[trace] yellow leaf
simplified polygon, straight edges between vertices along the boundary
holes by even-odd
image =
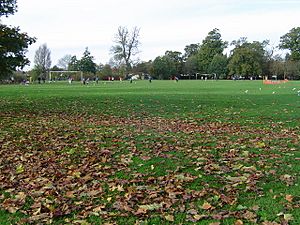
[[[168,215],[164,217],[166,218],[165,219],[168,221],[174,222],[174,216],[172,215]]]
[[[263,142],[257,142],[256,145],[257,148],[262,148],[266,147],[266,144]]]
[[[26,196],[27,195],[23,192],[20,192],[14,197],[18,200],[25,200]]]
[[[203,209],[207,210],[212,208],[212,207],[208,202],[204,202],[203,206],[202,204],[202,209]]]
[[[204,215],[201,215],[195,214],[197,215],[193,215],[193,218],[197,221],[206,217],[208,216]]]
[[[77,178],[80,178],[81,173],[78,171],[75,172],[74,171],[72,175]]]
[[[242,220],[238,220],[233,224],[236,225],[243,225],[243,221]]]
[[[19,174],[24,172],[24,168],[22,164],[19,164],[16,168],[16,173]]]

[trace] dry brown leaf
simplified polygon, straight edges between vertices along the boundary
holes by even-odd
[[[207,210],[211,209],[212,208],[211,204],[207,203],[209,202],[204,202],[204,203],[201,208]]]

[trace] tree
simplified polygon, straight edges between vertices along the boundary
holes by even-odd
[[[222,41],[221,36],[220,32],[219,34],[219,29],[216,28],[209,32],[207,36],[203,41],[197,54],[198,60],[198,70],[204,73],[208,73],[208,68],[213,58],[216,54],[222,54],[228,43],[226,41]]]
[[[296,61],[290,60],[285,62],[285,78],[290,79],[300,79],[300,61]]]
[[[151,60],[147,62],[141,62],[134,66],[132,70],[133,73],[137,73],[150,74],[151,72],[152,65],[152,61]]]
[[[185,63],[184,64],[184,72],[188,74],[196,74],[198,71],[198,65],[197,56],[195,55],[191,55],[193,56],[188,57]]]
[[[71,61],[72,57],[72,55],[68,54],[66,55],[60,59],[59,60],[57,66],[63,68],[65,70],[67,70]]]
[[[265,48],[268,44],[268,41],[260,42],[256,41],[249,43],[246,38],[241,38],[240,40],[232,42],[232,45],[235,45],[235,48],[232,50],[228,66],[230,76],[231,75],[241,75],[247,78],[250,76],[257,76],[262,74],[264,66],[266,62],[266,53]]]
[[[28,47],[36,41],[36,39],[28,36],[26,33],[21,33],[19,27],[9,27],[1,23],[0,24],[0,79],[11,75],[15,71],[19,68],[21,69],[25,66],[31,62],[25,56]],[[0,0],[0,21],[2,16],[7,16],[15,13],[17,7],[15,0]]]
[[[130,33],[126,27],[122,27],[120,26],[116,35],[115,34],[115,38],[114,42],[117,44],[114,46],[112,46],[111,51],[114,55],[114,59],[125,64],[128,73],[132,66],[133,61],[132,57],[138,54],[139,52],[138,48],[140,44],[139,39],[139,33],[140,29],[136,27],[135,26],[131,32]]]
[[[290,50],[291,54],[290,56],[290,60],[300,60],[300,27],[299,27],[289,30],[291,31],[284,35],[280,38],[280,43],[279,48],[281,49],[285,49]]]
[[[216,54],[213,58],[208,68],[208,72],[211,74],[216,74],[217,77],[226,78],[227,72],[227,63],[228,65],[227,57],[225,55],[221,54]]]
[[[173,61],[167,56],[164,56],[160,57],[156,57],[154,61],[153,62],[153,72],[155,76],[156,77],[160,79],[169,79],[176,71],[176,67],[174,61]]]
[[[68,70],[73,71],[78,71],[80,70],[79,61],[75,55],[73,56],[72,56],[68,65]]]
[[[184,49],[185,52],[184,57],[186,59],[197,54],[199,50],[200,44],[189,44],[191,45],[187,45]]]
[[[181,52],[175,51],[166,51],[165,54],[165,56],[169,58],[170,60],[174,62],[175,68],[174,74],[172,75],[178,75],[183,73],[183,57]]]
[[[46,75],[49,70],[51,66],[51,52],[49,48],[48,50],[47,44],[44,44],[40,46],[35,53],[34,64],[35,62],[35,68],[40,74],[41,78],[42,78],[46,79]]]
[[[80,71],[88,73],[92,73],[95,74],[97,70],[97,65],[93,62],[94,58],[89,51],[88,48],[86,48],[80,61],[79,62],[79,67]]]
[[[17,8],[16,2],[18,1],[14,0],[0,0],[0,17],[2,16],[6,16],[6,17],[11,14],[14,14],[16,12]]]
[[[102,66],[99,72],[100,72],[100,78],[103,79],[107,79],[107,77],[111,77],[113,75],[113,71],[110,65],[108,64],[106,64]]]
[[[282,79],[284,79],[285,69],[285,64],[284,59],[280,58],[282,57],[278,55],[276,55],[272,60],[270,63],[270,73],[277,76],[277,78]]]

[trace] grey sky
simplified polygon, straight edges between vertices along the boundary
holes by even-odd
[[[201,43],[209,31],[215,28],[219,28],[223,39],[230,42],[241,37],[248,37],[249,41],[269,39],[274,46],[278,45],[280,37],[293,28],[299,26],[300,0],[175,0],[84,0],[18,0],[18,12],[14,15],[4,19],[3,22],[11,25],[20,26],[21,30],[38,39],[36,43],[29,48],[28,56],[32,63],[36,49],[42,44],[46,42],[51,51],[52,65],[56,65],[58,60],[67,54],[76,55],[79,59],[87,46],[94,57],[96,63],[107,63],[111,56],[109,51],[113,43],[114,36],[119,26],[125,26],[129,28],[136,26],[140,28],[141,52],[138,57],[142,60],[147,61],[163,54],[167,50],[179,51],[183,52],[184,46],[194,43]]]

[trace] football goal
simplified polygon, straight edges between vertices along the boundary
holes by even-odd
[[[75,80],[82,80],[83,76],[83,72],[81,71],[49,71],[49,81],[62,80],[66,80],[70,78],[70,77]]]

